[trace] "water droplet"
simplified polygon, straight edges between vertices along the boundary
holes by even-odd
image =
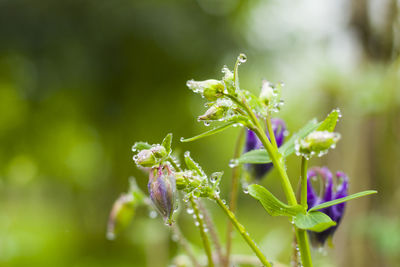
[[[208,228],[204,228],[204,232],[208,232],[210,230]]]
[[[139,157],[136,155],[134,157],[133,155],[133,160],[136,162],[137,161]]]
[[[193,214],[194,210],[191,208],[189,208],[186,210],[188,214]]]
[[[199,226],[199,222],[197,221],[195,221],[195,226]]]
[[[232,159],[231,161],[230,159],[229,166],[230,168],[234,168],[238,166],[239,165],[239,161],[236,159]]]
[[[106,238],[109,240],[115,240],[116,236],[113,232],[107,232],[106,234]]]
[[[183,142],[185,138],[183,136],[182,138],[181,136],[180,141]]]
[[[206,126],[210,126],[210,122],[208,121],[204,121],[204,125]]]
[[[241,53],[238,57],[238,63],[241,64],[246,62],[247,60],[247,56],[245,54]]]
[[[149,217],[154,219],[155,218],[157,217],[157,212],[153,210],[149,212]]]
[[[173,234],[171,237],[172,241],[177,242],[179,240],[179,236],[177,234]]]

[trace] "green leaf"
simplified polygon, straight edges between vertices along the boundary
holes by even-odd
[[[236,122],[231,122],[214,128],[208,131],[193,137],[185,139],[181,138],[180,142],[189,142],[197,140],[201,138],[209,136],[220,132],[226,129],[227,128],[231,127]]]
[[[193,171],[197,173],[197,174],[201,176],[205,176],[205,174],[200,165],[191,158],[189,150],[184,153],[184,158],[186,165],[188,169]]]
[[[259,149],[257,150],[252,150],[248,152],[243,154],[238,160],[237,162],[240,164],[247,163],[256,163],[254,164],[263,163],[269,163],[272,161],[268,153],[265,149]]]
[[[280,153],[286,157],[292,154],[295,150],[295,141],[299,138],[303,138],[316,129],[319,125],[315,119],[313,119],[306,124],[303,128],[296,133],[292,135],[292,137],[279,148]],[[237,159],[238,164],[251,163],[258,164],[269,163],[272,161],[268,153],[265,149],[261,149],[257,150],[253,150],[243,154]]]
[[[301,229],[309,230],[317,232],[321,232],[331,227],[336,225],[336,222],[332,221],[330,217],[327,215],[321,212],[315,211],[311,212],[303,213],[298,213],[294,218],[294,222],[297,227]]]
[[[136,152],[139,151],[140,151],[144,149],[150,149],[151,147],[151,145],[146,142],[136,142],[132,147],[132,151]]]
[[[290,206],[282,202],[278,199],[270,192],[262,186],[255,184],[248,186],[249,194],[260,202],[266,211],[272,216],[294,216],[301,212],[305,213],[304,208],[300,205]]]
[[[340,112],[340,110],[336,109],[334,109],[320,125],[317,129],[317,131],[326,131],[333,132],[337,123],[338,120],[341,115]]]
[[[309,211],[314,211],[322,209],[328,207],[336,205],[341,203],[346,202],[350,200],[369,195],[378,193],[374,190],[366,190],[368,191],[364,191],[350,195],[346,197],[341,198],[334,200],[322,203],[311,208]]]
[[[168,155],[171,153],[172,136],[172,133],[168,133],[166,137],[164,138],[162,142],[162,146],[165,148]]]

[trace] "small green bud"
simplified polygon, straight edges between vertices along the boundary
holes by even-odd
[[[208,79],[210,80],[200,81],[195,81],[191,80],[187,82],[187,86],[195,93],[199,93],[206,98],[206,99],[210,101],[214,101],[220,97],[221,97],[224,91],[224,86],[223,82],[213,79]]]
[[[298,155],[311,156],[315,154],[319,156],[326,154],[329,148],[334,148],[336,144],[340,139],[341,137],[339,133],[332,132],[326,131],[314,131],[307,136],[303,139],[296,142],[295,148]]]
[[[213,80],[207,80],[207,85],[204,89],[203,94],[206,99],[210,101],[214,101],[221,97],[223,94],[225,86],[224,85],[221,81]]]
[[[206,111],[204,115],[198,117],[199,120],[217,120],[222,118],[226,113],[228,109],[228,107],[227,106],[219,105],[213,105]]]
[[[133,158],[136,164],[141,166],[144,167],[152,167],[155,163],[156,165],[156,158],[152,151],[148,149],[145,149],[141,151],[136,155]]]
[[[157,145],[155,146],[150,149],[152,153],[153,153],[155,157],[160,159],[161,158],[165,158],[163,157],[167,156],[167,152],[164,146],[160,145]]]
[[[128,226],[134,214],[135,208],[135,199],[132,194],[122,194],[114,203],[110,215],[107,228],[107,239],[111,240],[115,239],[116,235],[120,233],[124,229]]]
[[[271,101],[274,95],[274,90],[269,82],[265,80],[263,80],[261,90],[259,97],[260,100],[266,105],[268,105]]]

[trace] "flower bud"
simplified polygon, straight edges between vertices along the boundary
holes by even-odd
[[[221,81],[213,80],[208,80],[209,85],[208,86],[204,88],[203,94],[206,99],[210,101],[214,101],[221,97],[223,94],[225,86],[224,85]]]
[[[221,97],[225,87],[223,83],[220,81],[212,79],[208,79],[210,80],[200,81],[195,81],[191,80],[187,82],[187,86],[193,91],[196,93],[199,93],[203,95],[206,99],[210,101],[214,101],[218,98]]]
[[[150,149],[151,151],[154,155],[156,157],[160,159],[166,156],[167,156],[167,152],[164,146],[160,145],[157,145],[155,146]]]
[[[329,148],[334,147],[341,137],[339,133],[332,132],[326,131],[314,131],[308,135],[308,136],[301,140],[297,144],[297,152],[304,155],[311,155],[316,153],[320,156],[326,153]]]
[[[132,194],[123,194],[115,201],[111,211],[108,223],[107,230],[107,239],[111,240],[115,239],[116,235],[126,228],[131,220],[134,214],[135,208],[135,200]]]
[[[155,163],[156,165],[156,158],[152,151],[148,149],[145,149],[141,151],[133,158],[136,164],[141,166],[144,167],[152,167]]]
[[[329,169],[325,167],[321,168],[315,167],[309,170],[307,176],[307,199],[308,209],[323,203],[345,197],[348,195],[348,177],[342,172],[337,172],[336,175],[337,182],[334,184],[338,185],[334,189],[333,176]],[[345,208],[346,202],[338,204],[319,210],[329,216],[332,220],[336,222],[336,225],[329,228],[321,232],[309,232],[312,241],[314,246],[323,246],[327,239],[332,237],[338,226],[343,216]],[[323,195],[316,194],[311,183],[311,179],[318,179],[318,178],[322,179],[323,189],[322,191]]]
[[[204,115],[198,117],[199,120],[217,120],[223,117],[225,114],[227,110],[227,108],[223,106],[218,106],[214,105],[209,108]]]
[[[172,217],[174,209],[176,198],[176,184],[175,177],[166,166],[160,166],[159,168],[155,168],[151,171],[149,179],[148,188],[151,200],[154,205],[158,211],[162,216],[167,224],[172,225]],[[167,168],[167,173],[164,173],[163,168]]]
[[[269,82],[265,80],[263,80],[262,85],[261,91],[259,97],[262,102],[267,105],[269,104],[272,99],[274,95],[274,90]]]

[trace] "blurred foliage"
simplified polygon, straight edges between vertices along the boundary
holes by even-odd
[[[232,156],[237,130],[233,129],[216,136],[188,144],[177,143],[180,136],[192,136],[205,126],[196,123],[194,117],[200,114],[202,108],[197,99],[185,86],[186,80],[222,76],[219,72],[223,64],[231,65],[239,52],[247,53],[248,61],[241,69],[241,86],[257,90],[263,78],[287,83],[282,92],[286,103],[280,116],[285,119],[292,133],[313,117],[323,118],[332,108],[340,107],[344,115],[337,128],[344,138],[329,156],[311,161],[311,165],[327,165],[333,169],[341,169],[350,175],[350,193],[370,188],[379,190],[379,196],[350,203],[343,222],[334,239],[335,249],[328,249],[328,257],[314,253],[319,266],[393,266],[398,260],[398,206],[400,202],[399,166],[400,152],[400,109],[399,62],[395,60],[399,50],[399,3],[393,0],[320,1],[314,0],[290,1],[162,0],[79,0],[54,1],[0,0],[0,266],[166,266],[174,256],[182,252],[172,240],[169,232],[160,219],[149,219],[145,209],[139,210],[129,230],[114,242],[107,241],[105,237],[108,214],[114,200],[127,188],[129,176],[135,175],[142,189],[146,189],[147,177],[134,167],[130,148],[135,141],[146,140],[152,143],[162,139],[168,131],[175,133],[174,146],[184,151],[190,148],[192,154],[208,172],[225,170],[222,194],[227,195],[230,173],[228,162]],[[270,258],[289,264],[291,232],[280,224],[280,219],[268,217],[254,200],[241,194],[238,216]],[[189,216],[183,216],[180,220],[184,232],[201,254],[201,242]],[[295,184],[300,169],[298,160],[293,157],[288,160],[290,177]],[[225,233],[226,219],[208,202],[221,233]],[[234,235],[234,253],[246,254],[250,252],[239,236]],[[273,171],[262,183],[281,194]],[[365,227],[355,232],[353,218],[366,223]]]

